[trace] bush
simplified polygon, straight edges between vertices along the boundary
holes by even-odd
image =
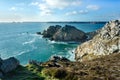
[[[52,74],[53,77],[61,79],[66,77],[67,75],[67,74],[66,70],[62,69],[56,69]]]
[[[66,77],[67,75],[67,73],[65,69],[56,68],[53,68],[49,69],[44,69],[42,73],[46,76],[54,77],[55,78],[62,79]]]

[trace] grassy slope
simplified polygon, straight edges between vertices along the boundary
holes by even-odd
[[[61,80],[120,80],[120,54],[111,54],[113,55],[108,55],[101,58],[96,59],[91,61],[81,62],[82,63],[78,62],[57,62],[63,66],[61,67],[46,67],[46,65],[53,63],[51,62],[47,62],[43,64],[42,63],[42,67],[38,65],[29,64],[28,66],[24,67],[20,66],[14,71],[7,75],[5,76],[7,77],[2,80],[45,80],[43,79],[48,80],[58,80],[56,79]]]

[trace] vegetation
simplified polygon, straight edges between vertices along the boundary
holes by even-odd
[[[39,67],[35,65],[30,64],[30,65],[25,66],[27,67],[20,66],[15,70],[4,76],[6,77],[2,79],[4,80],[44,80],[44,78],[41,74],[42,67],[39,66]]]
[[[3,80],[120,80],[120,54],[113,54],[109,55],[99,58],[90,61],[78,62],[69,62],[71,61],[61,62],[62,61],[54,62],[50,61],[37,65],[39,64],[28,64],[27,66],[23,67],[24,66],[19,66],[18,68],[7,75],[6,76]],[[51,64],[56,63],[62,65],[58,67],[59,66],[49,66],[49,64]]]

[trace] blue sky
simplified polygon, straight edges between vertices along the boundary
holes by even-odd
[[[120,0],[0,0],[0,22],[18,21],[34,21],[32,22],[39,21],[41,22],[46,21],[107,21],[116,19],[120,19]]]

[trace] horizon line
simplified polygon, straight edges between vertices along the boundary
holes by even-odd
[[[41,22],[47,23],[51,23],[64,22],[109,22],[107,21],[0,21],[0,23],[18,23],[31,22],[40,22],[43,23]],[[111,21],[111,20],[110,19],[110,21]]]

